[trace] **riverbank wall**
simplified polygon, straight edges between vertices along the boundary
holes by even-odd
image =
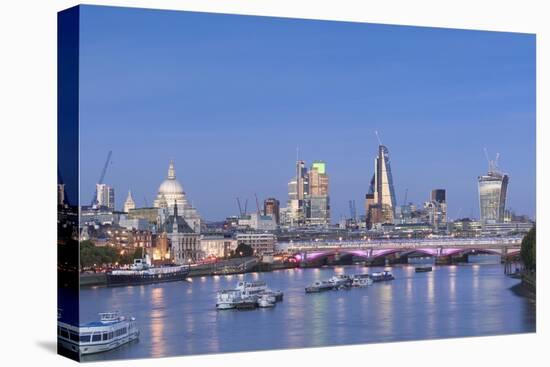
[[[523,287],[534,293],[536,293],[536,273],[534,272],[524,272],[521,277],[521,283]]]

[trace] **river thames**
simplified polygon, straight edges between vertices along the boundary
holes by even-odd
[[[190,281],[115,288],[83,288],[80,293],[81,323],[97,319],[97,313],[118,310],[123,314],[136,317],[141,334],[139,340],[113,351],[82,357],[85,361],[169,356],[289,348],[295,348],[395,341],[535,332],[535,301],[514,290],[519,281],[505,276],[501,265],[455,265],[434,267],[433,272],[415,273],[413,266],[383,268],[355,266],[343,266],[308,269],[290,269],[266,273],[194,278]],[[215,298],[217,290],[233,288],[240,279],[266,281],[270,288],[284,291],[284,301],[277,304],[275,308],[244,311],[231,310],[219,311],[215,310]],[[305,295],[304,288],[316,280],[327,279],[336,273],[352,274],[378,271],[389,268],[395,276],[395,281],[376,283],[368,287]]]

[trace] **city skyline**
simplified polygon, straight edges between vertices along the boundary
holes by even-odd
[[[397,201],[396,208],[405,203],[420,204],[430,200],[434,200],[433,197],[435,191],[446,191],[446,189],[434,188],[428,192],[425,198],[420,198],[419,200],[411,199],[408,195],[408,190],[404,197],[408,198],[405,202],[400,203]],[[116,202],[121,202],[120,207],[117,205],[114,210],[122,211],[132,190],[131,188],[127,191],[122,193],[115,187],[113,185],[114,191],[118,193],[115,197]],[[151,197],[157,197],[157,199],[149,200],[148,196],[144,198],[143,205],[134,204],[136,208],[143,207],[153,207],[159,206],[155,204],[159,197],[158,187],[162,187],[164,180],[161,180]],[[227,214],[221,218],[211,219],[202,215],[200,208],[196,208],[201,218],[209,222],[216,221],[220,221],[231,216],[238,216],[240,210],[237,204],[235,204],[236,207]],[[252,193],[251,197],[234,197],[233,200],[239,199],[248,201],[248,209],[247,213],[252,213],[256,210],[252,201],[255,199],[256,193]],[[464,213],[456,218],[449,218],[453,220],[467,217],[480,219],[481,209],[479,206],[479,190],[476,193],[476,198],[478,201],[478,206],[473,210],[477,210],[477,215],[472,215]],[[282,198],[268,196],[263,197],[258,197],[261,203],[260,207],[263,207],[264,200],[271,199],[276,199],[280,202],[285,202],[289,195],[288,190]],[[491,169],[495,171],[494,160],[487,163],[489,167],[487,171],[479,174],[475,179],[477,184],[480,176],[484,176],[488,173],[492,173]],[[170,178],[171,171],[174,171],[174,166],[176,166],[176,162],[171,158],[168,162],[168,178]],[[358,203],[359,210],[357,214],[359,216],[367,215],[365,211],[361,209],[364,200],[364,196]],[[515,211],[515,214],[521,215],[522,214],[527,214],[533,221],[535,217],[525,213]],[[301,159],[294,163],[295,166],[297,162],[302,162],[304,166],[307,166],[307,161]],[[331,223],[338,223],[339,218],[331,217]],[[321,160],[312,160],[312,166],[320,161]],[[111,186],[107,181],[100,186]],[[188,197],[188,201],[194,206],[192,198]],[[89,205],[84,199],[81,205]],[[515,210],[506,205],[505,209],[509,209],[513,211]],[[350,213],[345,213],[344,217],[348,217]],[[370,188],[364,193],[366,194],[372,189]],[[386,154],[387,152],[387,147],[383,146],[385,149]],[[184,187],[184,193],[188,194]],[[510,176],[506,173],[503,173],[508,177]],[[322,163],[327,164],[324,160]],[[122,199],[119,195],[123,195]],[[346,205],[350,205],[347,201]],[[176,179],[176,176],[171,177]],[[183,203],[178,205],[183,206]],[[463,208],[462,207],[460,211],[461,213]],[[134,201],[133,194],[131,194]],[[372,182],[368,185],[371,186]],[[182,186],[186,186],[183,183]]]
[[[120,209],[130,189],[137,207],[145,206],[144,196],[151,207],[159,185],[165,177],[168,161],[173,158],[178,169],[178,177],[191,202],[205,220],[219,220],[238,211],[235,198],[273,197],[286,203],[288,179],[293,176],[296,146],[300,146],[300,158],[308,162],[324,160],[329,168],[332,223],[349,214],[348,200],[355,200],[359,209],[373,173],[372,163],[378,146],[373,132],[379,129],[383,144],[390,147],[397,205],[401,205],[406,191],[411,202],[426,202],[433,188],[446,188],[449,218],[479,215],[477,177],[488,171],[482,148],[501,153],[501,167],[511,176],[506,207],[535,218],[535,39],[533,35],[349,23],[326,22],[194,13],[172,14],[159,11],[144,17],[132,9],[83,8],[81,57],[81,186],[84,205],[92,196],[108,150],[113,150],[113,159],[104,182],[115,187],[116,208]],[[263,42],[247,37],[251,29]]]

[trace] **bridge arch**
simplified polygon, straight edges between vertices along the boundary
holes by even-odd
[[[457,256],[457,255],[461,256],[470,253],[494,254],[499,255],[503,255],[501,251],[497,249],[479,248],[471,247],[469,248],[446,248],[442,250],[441,255],[442,256]]]

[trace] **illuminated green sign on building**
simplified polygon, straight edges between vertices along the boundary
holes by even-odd
[[[317,170],[319,174],[325,174],[326,170],[326,163],[322,161],[314,161],[312,164],[312,169],[316,169]]]

